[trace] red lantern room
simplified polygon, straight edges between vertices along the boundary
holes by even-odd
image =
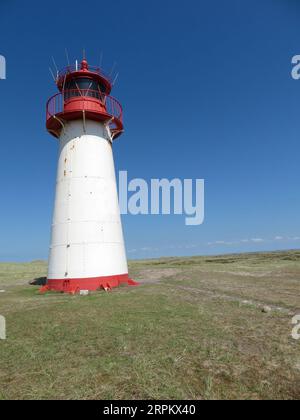
[[[82,119],[84,124],[87,119],[103,122],[109,126],[112,138],[115,139],[123,132],[122,107],[116,99],[110,96],[112,85],[110,77],[105,75],[100,68],[93,67],[89,66],[87,60],[83,59],[79,68],[77,64],[74,66],[70,66],[57,73],[56,83],[60,92],[49,99],[47,105],[46,126],[48,131],[58,139],[66,121]]]

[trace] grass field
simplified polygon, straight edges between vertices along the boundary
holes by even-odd
[[[27,281],[46,274],[46,263],[41,261],[24,264],[0,264],[0,308],[0,314],[7,318],[7,340],[0,340],[0,399],[223,399],[300,399],[300,342],[291,338],[292,316],[300,312],[300,250],[280,253],[248,254],[213,257],[172,258],[130,262],[131,277],[141,282],[139,287],[121,287],[110,292],[99,292],[86,296],[72,296],[54,293],[39,295],[37,286],[29,286]],[[267,305],[270,310],[265,313],[262,309]]]

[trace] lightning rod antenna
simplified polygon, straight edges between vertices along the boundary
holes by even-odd
[[[52,70],[50,66],[49,69],[49,70],[52,77],[55,83],[56,83],[56,79]]]
[[[115,61],[112,67],[111,71],[109,75],[111,77],[115,69],[117,63]]]
[[[58,76],[59,70],[58,72],[58,68],[55,61],[54,57],[52,55],[52,60]]]
[[[116,85],[115,84],[118,78],[119,74],[119,72],[118,72],[115,77],[112,83],[112,85]]]

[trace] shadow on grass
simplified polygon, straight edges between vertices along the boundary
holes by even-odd
[[[40,277],[36,278],[30,281],[29,282],[30,285],[41,286],[42,286],[46,285],[47,281],[47,277]]]

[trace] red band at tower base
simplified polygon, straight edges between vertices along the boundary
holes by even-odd
[[[80,290],[85,290],[94,291],[103,289],[105,290],[114,288],[119,286],[122,284],[126,284],[130,286],[135,286],[140,283],[136,282],[129,278],[128,274],[124,274],[120,275],[106,276],[87,278],[61,279],[48,279],[46,285],[40,289],[41,293],[50,290],[68,293],[79,293]]]

